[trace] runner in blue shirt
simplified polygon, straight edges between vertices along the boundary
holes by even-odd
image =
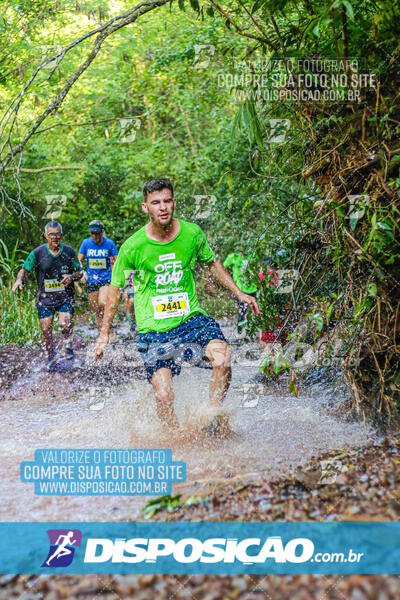
[[[104,228],[103,223],[99,220],[94,220],[89,225],[89,232],[92,237],[84,239],[79,249],[78,258],[82,265],[83,259],[86,259],[86,270],[81,281],[86,282],[86,287],[90,303],[95,312],[96,318],[96,325],[99,331],[101,329],[105,304],[109,285],[111,280],[111,271],[116,259],[118,252],[116,245],[112,240],[104,236]]]

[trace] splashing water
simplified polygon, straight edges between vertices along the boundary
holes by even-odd
[[[201,430],[216,413],[207,406],[210,371],[194,367],[183,368],[180,376],[174,378],[175,408],[181,427],[181,433],[173,435],[158,419],[151,386],[132,371],[131,377],[121,383],[119,377],[110,378],[107,386],[92,376],[88,382],[84,380],[89,370],[80,370],[80,384],[87,387],[80,392],[64,374],[40,372],[34,369],[31,378],[18,380],[8,399],[0,402],[0,425],[3,433],[0,448],[1,481],[0,492],[3,500],[0,510],[1,520],[85,520],[90,521],[140,519],[140,509],[148,498],[140,496],[122,497],[34,496],[33,484],[19,482],[19,465],[22,460],[32,460],[36,448],[172,448],[174,460],[182,460],[187,462],[187,483],[174,486],[174,493],[191,494],[213,482],[247,473],[263,473],[268,476],[287,471],[306,462],[312,455],[332,449],[367,444],[375,433],[360,423],[342,421],[327,414],[324,408],[327,398],[311,389],[301,390],[298,399],[288,395],[287,384],[251,382],[258,369],[253,366],[243,366],[243,345],[241,349],[233,348],[233,372],[232,383],[224,404],[224,413],[229,416],[232,433],[227,439],[209,440]],[[133,345],[128,347],[133,357],[132,365],[141,364]],[[117,344],[110,353],[127,352],[127,346]],[[100,376],[108,360],[106,356],[95,372]],[[247,344],[249,351],[254,351],[255,344]]]

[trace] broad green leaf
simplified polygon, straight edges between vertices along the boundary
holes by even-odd
[[[311,320],[315,322],[317,326],[317,330],[320,331],[322,330],[323,326],[323,317],[318,313],[315,314],[311,316]]]
[[[351,19],[355,18],[354,17],[354,14],[353,9],[349,1],[347,0],[342,0],[343,6],[345,7],[347,16]]]
[[[343,217],[343,218],[346,217],[346,213],[344,209],[341,207],[339,206],[335,208],[336,213]]]

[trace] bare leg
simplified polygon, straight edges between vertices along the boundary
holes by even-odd
[[[64,345],[64,348],[68,348],[68,345],[72,331],[73,325],[72,314],[67,312],[59,312],[59,326],[62,332]]]
[[[134,298],[129,298],[128,312],[130,317],[133,318],[134,318]]]
[[[99,331],[100,331],[102,323],[103,323],[104,305],[100,307],[99,300],[99,295],[100,289],[99,291],[88,294],[89,301],[93,309],[96,316],[96,326]]]
[[[170,369],[165,368],[161,368],[154,373],[151,381],[155,395],[157,407],[157,414],[162,422],[173,428],[178,428],[179,424],[175,413],[173,404],[174,402],[174,395],[172,387],[172,374]]]
[[[129,318],[133,318],[134,316],[134,299],[133,297],[129,297],[125,292],[124,297],[124,305],[123,307],[127,317]]]
[[[40,323],[42,334],[42,340],[45,344],[47,353],[50,355],[54,349],[54,345],[52,333],[53,325],[53,317],[46,317],[41,319],[40,318]]]
[[[104,311],[106,303],[109,286],[103,286],[99,289],[98,294],[97,305],[98,305],[100,324],[100,329],[103,321]],[[117,338],[112,328],[109,337],[109,343],[113,343],[117,341]],[[96,324],[98,327],[97,320],[97,315],[96,318]]]
[[[216,407],[221,406],[229,388],[231,377],[230,354],[230,349],[228,344],[221,340],[211,340],[207,346],[206,351],[206,355],[212,363],[213,369],[212,376],[210,382],[210,406]]]
[[[107,296],[109,286],[107,285],[108,286],[103,286],[99,289],[98,294],[98,305],[101,312],[102,317],[103,317]]]
[[[125,312],[128,317],[129,315],[129,309],[128,311],[129,303],[129,298],[127,294],[125,292],[123,295],[123,306],[124,312]]]

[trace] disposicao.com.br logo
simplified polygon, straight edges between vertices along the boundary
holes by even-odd
[[[314,543],[309,538],[294,538],[283,544],[281,536],[270,536],[263,540],[259,538],[246,538],[241,540],[228,538],[210,538],[203,540],[196,538],[184,538],[177,541],[170,538],[119,538],[114,540],[107,538],[88,538],[84,558],[84,563],[104,563],[110,561],[114,563],[155,563],[160,559],[171,559],[178,563],[233,563],[237,561],[248,565],[263,563],[270,559],[276,563],[334,562],[359,562],[363,554],[357,553],[350,549],[347,554],[339,552],[331,553],[314,553]]]
[[[41,567],[66,567],[70,565],[74,557],[75,548],[80,546],[82,539],[82,532],[77,529],[49,529],[47,532],[50,543],[50,547],[46,558]]]

